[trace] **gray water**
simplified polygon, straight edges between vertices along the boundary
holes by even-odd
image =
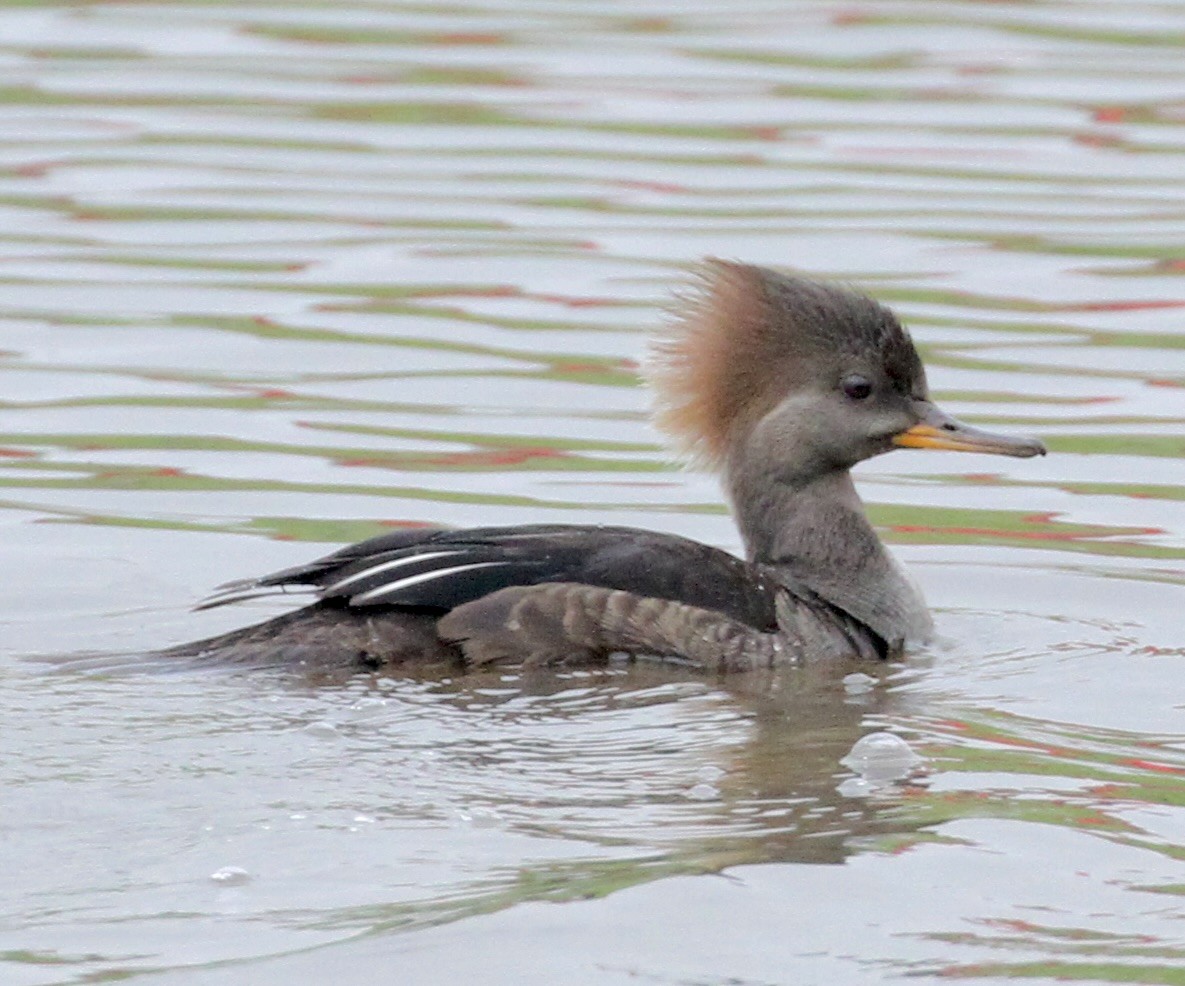
[[[856,983],[898,978],[1185,983],[1185,644],[1181,616],[1185,545],[1185,7],[1172,2],[510,3],[309,2],[276,4],[37,4],[0,7],[0,689],[1,982],[18,986],[124,980],[152,983]],[[319,682],[260,672],[100,673],[54,663],[62,654],[126,654],[206,635],[277,611],[263,606],[195,614],[188,607],[216,583],[294,564],[393,525],[610,521],[739,548],[714,479],[677,468],[649,424],[636,366],[688,264],[707,254],[780,265],[855,283],[894,306],[914,330],[939,401],[976,424],[1041,435],[1052,454],[1037,462],[904,450],[863,465],[857,474],[872,517],[935,607],[941,639],[850,695],[826,668],[737,683],[658,666],[421,681],[411,675]],[[857,798],[841,758],[862,734],[897,732],[926,760],[916,774]]]

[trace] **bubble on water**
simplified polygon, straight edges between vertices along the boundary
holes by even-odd
[[[378,716],[384,712],[388,704],[388,699],[370,696],[366,696],[357,700],[349,708],[350,717],[355,720],[361,720]]]
[[[725,771],[718,766],[709,764],[702,767],[697,771],[697,776],[699,780],[708,783],[712,783],[718,781],[725,775]]]
[[[337,727],[334,723],[327,721],[318,721],[309,724],[304,727],[304,732],[308,735],[320,739],[332,739],[336,738],[340,735]]]
[[[247,870],[236,866],[223,866],[209,875],[209,881],[224,886],[241,886],[251,881],[251,875]]]
[[[720,796],[719,790],[713,785],[706,783],[699,783],[690,788],[686,793],[686,797],[691,800],[707,802],[718,800]]]
[[[862,777],[853,777],[845,780],[837,786],[838,793],[847,798],[864,798],[869,796],[877,790],[878,785]]]
[[[457,810],[456,814],[459,820],[477,828],[486,828],[498,826],[502,821],[502,817],[496,810],[483,806],[475,806]]]
[[[845,676],[842,681],[846,693],[850,695],[861,695],[870,692],[876,683],[876,679],[866,673],[860,672],[854,672]]]
[[[892,733],[876,731],[865,736],[856,742],[851,750],[840,762],[853,770],[866,780],[874,784],[898,780],[907,776],[923,762],[923,758],[914,753],[907,742]]]

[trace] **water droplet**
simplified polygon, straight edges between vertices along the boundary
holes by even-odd
[[[476,806],[457,810],[457,818],[477,828],[485,828],[494,827],[500,824],[502,820],[501,815],[493,809],[482,806]]]
[[[250,882],[251,876],[247,870],[236,866],[224,866],[209,875],[209,881],[225,886],[240,886]]]
[[[361,698],[348,707],[352,718],[356,720],[370,718],[380,714],[384,711],[388,703],[386,699],[367,696]]]
[[[861,798],[868,797],[877,789],[877,785],[862,777],[853,777],[845,780],[837,786],[838,794],[848,798]]]
[[[876,679],[866,673],[860,672],[854,672],[847,675],[843,678],[843,683],[845,692],[851,695],[865,694],[872,690],[876,683]]]
[[[859,739],[851,750],[840,762],[858,773],[865,779],[875,784],[904,778],[922,763],[923,759],[913,752],[908,743],[896,735],[886,732],[874,732]]]

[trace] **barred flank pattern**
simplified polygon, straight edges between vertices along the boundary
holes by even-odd
[[[507,588],[460,607],[445,615],[437,626],[442,638],[459,643],[468,661],[476,665],[498,662],[522,662],[524,667],[585,661],[618,652],[680,658],[708,671],[741,671],[768,667],[793,660],[794,655],[780,634],[761,632],[714,611],[662,599],[574,583],[547,583],[535,586]]]

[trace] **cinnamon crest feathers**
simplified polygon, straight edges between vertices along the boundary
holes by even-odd
[[[675,309],[673,318],[653,342],[646,375],[656,394],[655,424],[698,464],[718,470],[734,440],[772,410],[786,393],[812,381],[827,386],[837,382],[819,374],[822,366],[840,373],[851,359],[878,361],[899,386],[925,376],[909,335],[892,312],[875,301],[842,286],[818,282],[764,268],[712,258],[694,271],[695,281]]]

